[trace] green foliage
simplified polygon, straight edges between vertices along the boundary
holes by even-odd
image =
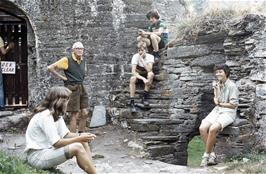
[[[201,160],[201,158],[204,152],[204,144],[200,137],[201,136],[196,136],[189,142],[188,147],[188,166],[193,167],[199,167]]]
[[[23,161],[15,157],[8,156],[6,153],[0,151],[0,174],[37,174],[49,174],[53,173],[55,174],[59,172],[55,171],[46,171],[38,169],[36,169],[23,162]]]

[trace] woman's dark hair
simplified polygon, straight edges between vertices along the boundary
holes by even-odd
[[[225,72],[227,79],[230,75],[230,69],[227,65],[223,64],[224,65],[216,65],[214,68],[214,72],[217,70],[223,70]]]
[[[159,14],[157,10],[153,10],[149,11],[146,15],[146,16],[148,20],[153,17],[157,19],[161,18],[160,17]]]
[[[54,118],[55,121],[59,119],[59,116],[65,114],[67,105],[66,104],[72,92],[67,88],[65,87],[52,87],[49,91],[44,99],[33,111],[33,115],[37,113],[41,112],[47,109],[49,109]]]

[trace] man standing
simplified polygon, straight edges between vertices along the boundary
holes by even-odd
[[[215,66],[215,74],[218,81],[213,84],[214,92],[214,102],[216,106],[206,118],[202,120],[202,122],[199,128],[200,133],[203,140],[205,144],[205,152],[202,158],[201,166],[213,165],[217,164],[216,161],[216,156],[214,152],[214,147],[216,140],[216,135],[219,130],[223,130],[227,126],[234,122],[236,115],[237,108],[239,101],[239,92],[237,87],[235,83],[234,83],[229,79],[230,71],[229,67],[226,65]]]
[[[1,52],[0,59],[0,66],[1,64],[2,54],[3,56],[5,55],[14,47],[14,43],[12,42],[9,43],[7,47],[5,47],[4,42],[1,36],[0,37],[0,54]],[[5,109],[4,96],[3,80],[2,71],[1,66],[0,68],[0,111],[4,110]]]
[[[66,57],[61,58],[61,59],[49,66],[48,65],[48,70],[58,77],[63,80],[66,87],[72,91],[68,105],[67,110],[69,112],[71,112],[70,131],[76,133],[78,117],[79,121],[78,130],[80,133],[85,131],[86,121],[88,117],[88,113],[87,109],[88,105],[88,95],[84,86],[83,87],[83,83],[85,75],[86,64],[83,58],[84,48],[83,44],[80,42],[75,42],[72,47],[72,52]],[[64,70],[65,77],[57,72],[58,69]]]
[[[136,53],[133,57],[131,62],[132,68],[132,75],[130,79],[130,102],[131,112],[136,112],[136,110],[134,100],[136,88],[136,83],[138,79],[143,81],[144,85],[145,83],[144,93],[142,98],[142,102],[145,106],[149,105],[148,101],[147,100],[149,93],[150,88],[153,80],[154,74],[152,70],[154,62],[154,56],[150,54],[146,53],[145,48],[146,47],[142,46],[138,49],[138,53]]]
[[[148,12],[146,16],[150,22],[151,23],[148,28],[148,32],[146,32],[143,30],[139,30],[139,35],[140,35],[137,39],[138,42],[141,43],[145,43],[147,47],[151,45],[153,49],[153,53],[156,62],[160,59],[159,50],[165,47],[168,41],[168,37],[167,29],[163,22],[160,19],[160,18],[159,14],[157,10],[153,10],[149,12]]]

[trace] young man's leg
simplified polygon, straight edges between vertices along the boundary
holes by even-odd
[[[154,34],[151,34],[150,37],[152,43],[153,51],[154,51],[153,54],[155,57],[155,59],[159,59],[160,58],[159,51],[159,44],[161,40],[161,39],[158,35]]]
[[[131,112],[136,112],[136,110],[134,100],[136,88],[137,77],[136,76],[132,76],[130,79],[130,104]]]
[[[83,145],[80,143],[74,143],[69,145],[69,150],[70,156],[75,156],[77,158],[77,162],[80,168],[84,170],[86,173],[95,174],[96,172],[96,170],[91,159]]]
[[[137,45],[139,49],[140,46],[142,46],[142,43],[145,43],[145,46],[143,47],[148,47],[152,44],[151,43],[150,39],[146,37],[138,36],[137,38],[137,42],[140,44]]]
[[[143,104],[145,105],[149,105],[148,101],[147,100],[147,99],[149,95],[149,91],[153,81],[154,75],[154,73],[153,72],[150,72],[147,74],[147,78],[149,82],[146,84],[145,85],[143,99]]]

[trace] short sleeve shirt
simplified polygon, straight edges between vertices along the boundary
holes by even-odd
[[[26,135],[26,147],[25,151],[29,150],[30,149],[43,149],[52,148],[54,144],[62,138],[69,132],[70,132],[65,123],[63,117],[60,117],[57,121],[53,121],[55,120],[48,109],[34,115],[30,121],[30,122],[27,128]]]
[[[65,70],[69,69],[68,68],[68,58],[66,57],[64,57],[62,58],[56,62],[53,64],[55,64],[57,68]],[[81,57],[81,60],[78,60],[75,56],[73,52],[71,55],[74,61],[76,61],[79,65],[81,63],[82,59]]]
[[[137,54],[133,55],[131,62],[131,65],[137,65],[141,67],[144,67],[143,63],[140,61],[140,56],[137,52]],[[146,58],[145,56],[144,61],[146,64],[150,63],[154,63],[154,56],[150,54],[146,53]]]
[[[163,21],[159,20],[158,19],[157,23],[149,25],[148,27],[148,31],[151,32],[156,32],[160,29],[158,28],[163,28],[164,31],[166,28],[166,26]],[[163,36],[163,34],[160,35],[162,36],[160,36],[163,42],[166,44],[168,40],[168,38]]]

